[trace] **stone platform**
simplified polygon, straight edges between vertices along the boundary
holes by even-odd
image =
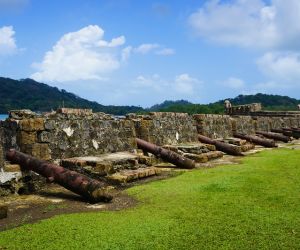
[[[229,137],[230,138],[220,139],[216,139],[219,141],[230,144],[234,145],[238,147],[240,147],[242,152],[246,152],[255,148],[255,144],[250,143],[245,140],[237,138],[233,138]]]
[[[189,143],[174,145],[168,145],[162,146],[165,148],[173,151],[183,156],[193,160],[197,163],[204,163],[211,160],[223,157],[223,153],[219,151],[217,151],[214,145],[211,145],[198,142],[193,142],[195,143]]]
[[[99,156],[72,157],[74,158],[63,159],[61,162],[61,165],[66,168],[79,172],[83,173],[91,177],[95,178],[99,177],[110,176],[116,173],[123,173],[123,174],[127,171],[132,170],[130,171],[138,170],[141,168],[145,169],[153,165],[157,160],[153,157],[145,156],[140,154],[136,154],[128,152],[116,152],[116,153],[97,155]],[[150,173],[145,173],[144,175],[140,173],[138,178],[145,177],[151,175]],[[130,179],[134,178],[128,177]]]

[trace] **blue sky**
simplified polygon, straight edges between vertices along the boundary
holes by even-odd
[[[253,94],[259,92],[286,95],[300,99],[300,0],[294,0],[219,0],[151,1],[129,0],[0,0],[0,75],[16,79],[31,78],[74,93],[80,96],[103,104],[126,105],[139,105],[145,107],[167,100],[185,99],[195,103],[207,103],[241,94]]]

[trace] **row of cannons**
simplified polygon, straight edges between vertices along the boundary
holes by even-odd
[[[46,178],[47,182],[54,182],[75,193],[81,196],[91,203],[101,202],[108,202],[113,199],[114,193],[110,187],[109,183],[102,179],[93,179],[83,174],[46,161],[40,160],[24,153],[11,149],[6,154],[7,160],[14,164],[17,164],[21,166],[22,170],[31,170]],[[245,140],[253,144],[271,148],[277,147],[276,141],[287,143],[293,139],[291,138],[300,139],[300,128],[292,128],[275,129],[270,132],[257,131],[255,135],[250,135],[238,133],[234,133],[234,137]],[[195,160],[180,154],[171,149],[158,146],[138,138],[136,138],[137,146],[146,153],[150,153],[156,157],[173,164],[178,168],[191,169],[195,168],[197,164]],[[230,155],[239,156],[243,156],[244,155],[240,147],[238,147],[225,141],[212,139],[202,135],[198,135],[199,142],[209,145],[213,145],[217,150]]]

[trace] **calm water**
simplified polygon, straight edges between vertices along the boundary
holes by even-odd
[[[0,120],[4,120],[9,116],[7,114],[0,114]]]

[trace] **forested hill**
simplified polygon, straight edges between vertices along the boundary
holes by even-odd
[[[234,98],[227,98],[233,105],[240,105],[252,103],[256,103],[258,102],[262,104],[263,110],[278,111],[283,110],[281,111],[292,110],[297,110],[297,105],[300,104],[300,100],[288,97],[289,96],[271,95],[258,93],[254,95],[240,95]],[[213,103],[207,104],[193,104],[186,101],[181,100],[179,101],[167,101],[160,105],[156,105],[149,109],[151,110],[155,107],[155,111],[176,112],[185,112],[190,114],[203,113],[221,114],[224,113],[224,99]]]
[[[172,101],[166,101],[160,104],[156,104],[150,108],[144,109],[140,107],[132,106],[107,106],[81,98],[64,90],[60,90],[55,87],[51,87],[45,84],[37,82],[31,79],[16,80],[0,77],[0,114],[15,109],[30,109],[34,111],[46,111],[55,110],[60,107],[81,108],[88,108],[93,109],[94,112],[103,112],[118,115],[123,115],[129,113],[143,113],[153,111],[178,112],[186,112],[190,114],[201,113],[221,114],[224,110],[224,99],[210,104],[194,104],[184,100]],[[229,98],[230,102],[234,105],[248,104],[249,103],[260,102],[265,110],[297,110],[297,105],[300,104],[300,100],[295,99],[287,96],[260,94],[261,93],[254,95],[240,95],[234,98]]]
[[[234,105],[240,105],[252,103],[261,103],[265,110],[295,110],[297,109],[297,105],[300,104],[300,100],[286,96],[265,94],[257,93],[259,94],[251,95],[240,95],[232,99],[229,98],[230,102]],[[223,101],[218,102],[222,102],[223,104]]]
[[[0,77],[0,113],[7,113],[7,111],[15,109],[30,109],[36,111],[50,111],[51,109],[55,110],[58,108],[63,106],[73,108],[86,108],[93,109],[94,112],[103,112],[117,115],[121,115],[132,112],[140,112],[144,110],[140,107],[130,106],[105,106],[79,97],[64,90],[60,90],[55,87],[51,87],[45,84],[37,82],[31,79],[16,80]]]

